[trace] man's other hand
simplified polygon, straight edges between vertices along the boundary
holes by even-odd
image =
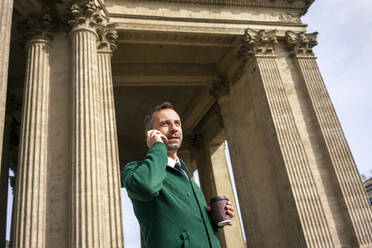
[[[154,143],[158,142],[167,143],[168,141],[167,137],[158,130],[154,129],[152,129],[147,131],[146,132],[146,139],[147,145],[149,149],[153,146]]]
[[[226,213],[230,216],[231,220],[234,216],[234,207],[233,207],[231,202],[229,201],[228,201],[225,208],[226,209]],[[232,222],[231,222],[226,225],[230,225],[231,227],[232,223]]]
[[[234,218],[234,208],[231,202],[229,200],[226,204],[225,208],[226,212],[226,214],[228,214],[232,220],[233,216]],[[211,212],[211,208],[212,207],[208,206],[208,211]],[[232,222],[228,223],[227,224],[227,225],[232,226]]]

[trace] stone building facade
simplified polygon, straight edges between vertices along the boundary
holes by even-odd
[[[368,196],[371,206],[372,204],[372,178],[370,178],[366,180],[363,183],[363,184],[367,193],[367,198]]]
[[[202,188],[207,199],[217,195],[226,195],[235,203],[224,151],[224,141],[228,140],[246,238],[248,247],[312,247],[372,248],[372,212],[358,172],[318,68],[312,48],[317,44],[316,33],[307,33],[301,18],[314,0],[107,0],[85,1],[55,0],[2,0],[0,7],[0,63],[0,150],[2,154],[0,182],[0,247],[5,246],[6,206],[9,167],[16,173],[12,181],[15,197],[12,221],[12,247],[124,247],[120,191],[119,167],[129,161],[142,158],[146,151],[143,135],[142,118],[151,107],[163,101],[171,101],[181,115],[186,138],[180,155],[192,171],[198,170]],[[220,232],[222,247],[245,247],[240,223],[237,219],[234,226]]]

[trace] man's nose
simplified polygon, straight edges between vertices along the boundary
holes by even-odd
[[[177,125],[175,123],[171,123],[170,126],[170,130],[173,134],[174,133],[179,131]]]

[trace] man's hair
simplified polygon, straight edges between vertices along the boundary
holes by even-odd
[[[170,102],[165,102],[155,107],[150,111],[147,113],[144,119],[144,125],[145,129],[150,129],[152,128],[153,116],[152,118],[153,113],[164,109],[170,109],[174,110],[174,108]]]

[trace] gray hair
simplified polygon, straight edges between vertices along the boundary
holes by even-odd
[[[145,129],[150,129],[152,128],[153,116],[152,118],[153,113],[164,109],[170,109],[174,110],[174,108],[170,102],[165,102],[155,107],[150,111],[147,113],[144,119],[144,125]]]

